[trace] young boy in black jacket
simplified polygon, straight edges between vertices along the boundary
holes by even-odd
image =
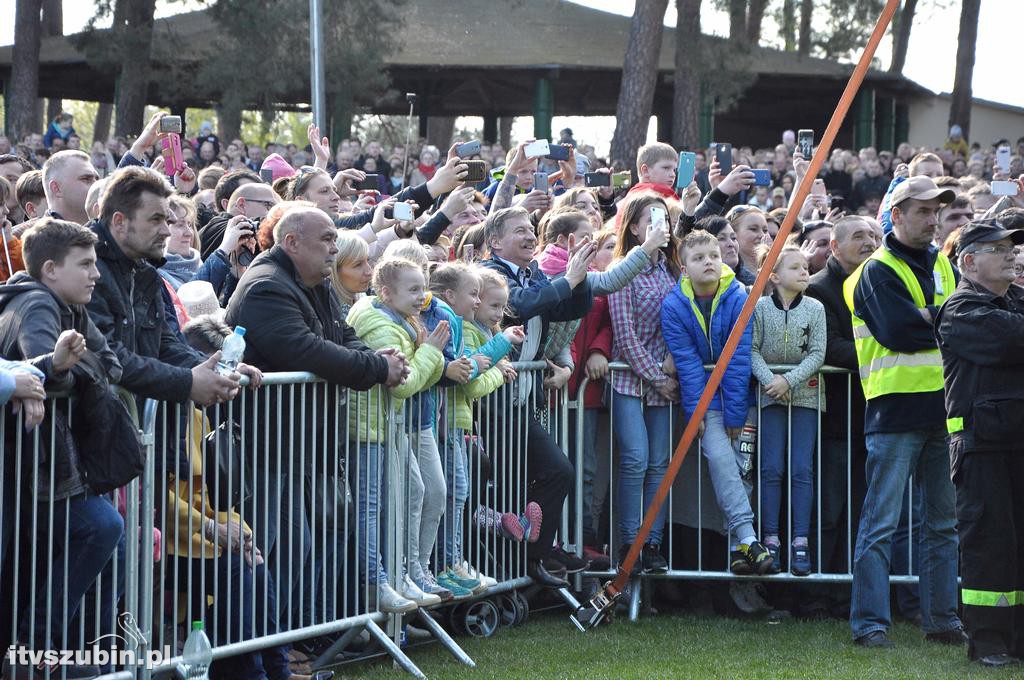
[[[103,574],[100,602],[100,635],[108,633],[123,586],[124,563],[118,564],[116,583],[114,577],[115,556],[123,539],[123,519],[107,497],[96,495],[88,485],[81,463],[80,438],[71,432],[72,408],[81,419],[85,404],[62,399],[52,401],[38,438],[37,454],[32,436],[23,436],[20,449],[22,473],[30,480],[34,470],[38,476],[35,489],[29,488],[25,496],[39,504],[35,527],[23,526],[23,547],[34,542],[42,569],[36,575],[36,589],[20,617],[17,633],[18,647],[32,642],[34,650],[73,648],[61,636],[66,601],[69,632],[78,628],[71,623],[98,575]],[[73,223],[45,217],[23,235],[23,250],[27,271],[18,273],[0,288],[0,356],[30,362],[45,373],[47,387],[52,391],[78,391],[75,383],[92,375],[106,388],[105,381],[117,382],[121,373],[120,363],[84,309],[99,277],[94,246],[97,237],[88,229]],[[95,677],[101,670],[95,666],[66,666],[69,678]],[[8,677],[22,677],[28,668],[10,668],[10,658],[4,658]],[[12,434],[16,428],[8,424],[7,450],[16,444]],[[106,375],[71,369],[80,363]],[[53,543],[53,562],[47,563],[48,544]],[[12,603],[5,603],[0,609],[10,612]]]

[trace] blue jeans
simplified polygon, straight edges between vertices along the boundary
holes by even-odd
[[[49,501],[39,503],[38,525],[40,529],[35,538],[40,558],[34,602],[23,614],[19,628],[19,639],[28,643],[30,628],[34,633],[34,649],[54,648],[59,645],[62,627],[64,600],[66,595],[68,622],[74,618],[88,592],[90,602],[94,602],[95,579],[102,574],[102,585],[99,603],[100,633],[108,633],[111,619],[123,590],[125,565],[123,559],[115,559],[115,554],[124,537],[124,522],[110,500],[88,492],[53,503],[53,532],[48,534],[49,514]],[[54,547],[54,560],[47,564],[46,548],[52,540]],[[51,601],[48,631],[46,601],[49,594]],[[118,583],[114,585],[113,568],[117,561]],[[52,581],[47,581],[46,569],[52,569]],[[67,545],[65,551],[65,518],[67,518]],[[69,625],[69,634],[76,630]],[[64,582],[65,560],[67,577]]]
[[[384,569],[379,546],[379,518],[381,511],[381,502],[385,499],[381,493],[383,458],[387,451],[384,444],[359,442],[358,447],[358,464],[349,472],[357,476],[356,488],[358,549],[357,559],[361,576],[370,583],[386,582],[387,575]]]
[[[875,631],[887,631],[891,625],[889,583],[892,537],[898,523],[908,478],[913,473],[921,496],[922,526],[920,538],[920,604],[923,630],[927,633],[950,630],[962,626],[957,616],[957,547],[955,493],[950,477],[948,449],[944,430],[934,429],[894,433],[876,433],[867,435],[868,456],[866,466],[867,489],[855,553],[851,610],[851,627],[854,638],[859,638]]]
[[[593,509],[594,489],[594,482],[597,472],[597,444],[599,408],[584,408],[583,413],[582,470],[576,473],[582,475],[582,533],[584,545],[597,546],[598,542],[595,517]],[[577,449],[576,422],[579,413],[578,409],[572,409],[570,415],[569,436],[571,461],[575,468],[576,462],[575,453]],[[570,537],[574,542],[576,517],[575,508],[575,484],[569,498]]]
[[[766,535],[778,535],[780,531],[780,510],[782,494],[782,485],[787,465],[787,440],[789,441],[790,495],[793,525],[791,539],[797,537],[807,538],[810,530],[810,520],[813,497],[812,468],[817,432],[817,413],[813,408],[793,407],[791,423],[789,417],[790,408],[782,405],[772,405],[762,409],[759,435],[761,439],[760,475],[761,481],[761,515],[763,530]]]
[[[667,469],[671,451],[671,423],[669,406],[646,406],[641,398],[623,395],[616,392],[612,400],[612,422],[620,455],[619,466],[619,523],[620,538],[623,544],[632,544],[640,527],[643,516],[654,497]],[[648,540],[652,544],[661,545],[668,505],[663,504],[651,529]]]
[[[468,463],[465,442],[465,430],[452,428],[448,433],[446,445],[441,452],[441,460],[446,481],[446,498],[442,524],[443,546],[443,564],[438,564],[437,570],[442,571],[446,568],[461,563],[463,554],[463,518],[465,506],[469,496]]]
[[[708,470],[719,506],[726,519],[726,528],[734,544],[745,538],[756,535],[753,526],[753,515],[748,494],[740,477],[740,464],[739,453],[727,433],[722,412],[709,410],[704,419],[705,429],[701,442],[702,451],[708,465]]]

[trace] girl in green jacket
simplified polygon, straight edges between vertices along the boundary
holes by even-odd
[[[396,477],[411,458],[410,442],[403,432],[404,404],[406,400],[437,382],[443,370],[444,362],[442,351],[450,336],[449,324],[442,322],[428,335],[417,318],[426,298],[426,283],[421,266],[404,258],[385,258],[374,269],[373,288],[379,295],[365,297],[355,302],[346,320],[368,347],[381,351],[401,352],[409,361],[409,374],[404,383],[388,391],[382,385],[358,394],[355,408],[350,407],[349,434],[358,443],[357,486],[359,549],[361,572],[368,583],[376,586],[377,605],[382,612],[406,612],[421,605],[438,604],[441,599],[416,587],[407,573],[396,577],[401,595],[389,585],[378,547],[378,515],[381,501],[381,462],[391,462]],[[388,405],[395,422],[387,422]],[[395,457],[389,461],[384,460],[386,453]]]

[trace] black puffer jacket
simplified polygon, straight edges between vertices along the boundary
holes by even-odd
[[[123,372],[120,385],[138,396],[176,402],[187,402],[192,386],[191,369],[203,361],[204,357],[184,343],[165,323],[162,280],[153,264],[146,261],[131,261],[114,241],[106,224],[98,220],[89,225],[99,239],[96,248],[98,258],[97,265],[101,275],[88,307],[89,314],[120,362]]]
[[[962,278],[955,291],[940,308],[935,320],[935,333],[943,360],[947,422],[953,421],[950,447],[952,472],[954,476],[965,453],[971,451],[1024,451],[1021,435],[1024,421],[1024,290],[1014,285],[1002,298],[966,278]]]

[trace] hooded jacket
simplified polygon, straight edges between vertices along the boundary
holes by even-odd
[[[692,417],[711,371],[703,365],[716,363],[748,295],[727,265],[723,265],[719,286],[712,303],[710,323],[706,324],[696,302],[692,284],[689,278],[682,276],[678,284],[665,299],[662,306],[662,334],[673,358],[680,383],[682,408],[687,420]],[[741,427],[745,424],[750,398],[752,332],[749,324],[744,330],[738,347],[725,371],[719,390],[712,400],[709,409],[723,411],[725,427]]]
[[[54,347],[60,334],[66,330],[78,330],[86,339],[87,349],[99,358],[108,380],[115,382],[121,378],[121,365],[82,305],[68,306],[48,288],[24,272],[18,272],[6,285],[0,286],[0,354],[11,359],[26,360],[44,372],[48,390],[52,392],[68,392],[76,387],[76,370],[57,372],[52,363]],[[85,484],[79,470],[79,456],[71,433],[67,399],[59,399],[48,402],[46,416],[40,427],[40,454],[37,490],[40,498],[49,498],[49,477],[50,465],[47,455],[52,451],[54,472],[54,500],[70,497],[85,490]],[[22,446],[28,446],[32,438],[25,438]],[[17,430],[9,424],[8,436]]]
[[[399,323],[387,310],[380,308],[377,296],[367,296],[356,302],[349,313],[347,320],[360,339],[373,349],[396,348],[408,358],[410,372],[405,383],[390,389],[392,411],[396,416],[402,413],[405,400],[434,385],[440,379],[444,366],[444,357],[441,351],[429,344],[416,346],[415,330],[406,323]],[[376,414],[380,413],[387,417],[387,400],[382,398],[380,386],[358,394],[358,408],[350,407],[349,420],[349,434],[360,441],[380,442],[385,440],[385,434],[380,427],[383,423],[378,421]]]
[[[472,406],[473,402],[499,389],[505,382],[500,369],[496,367],[497,362],[506,356],[512,345],[499,334],[488,339],[488,333],[473,322],[462,321],[463,334],[467,354],[486,353],[492,361],[492,367],[471,379],[468,383],[457,388],[455,410],[455,428],[466,431],[471,431],[473,427],[473,419]],[[493,342],[497,337],[501,337],[501,341]],[[494,349],[488,353],[489,347]]]
[[[97,265],[101,275],[87,308],[90,316],[123,367],[120,385],[140,397],[177,402],[188,401],[192,386],[192,368],[206,359],[186,344],[167,326],[162,289],[164,284],[153,263],[144,260],[134,261],[126,256],[111,236],[108,226],[99,219],[89,224],[99,240],[96,245]]]

